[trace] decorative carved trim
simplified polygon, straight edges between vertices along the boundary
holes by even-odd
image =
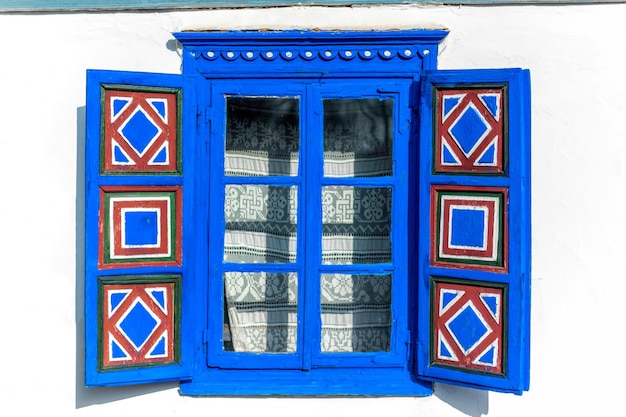
[[[343,48],[339,49],[327,48],[270,48],[256,49],[251,48],[245,49],[240,49],[230,48],[226,49],[212,48],[201,52],[197,51],[192,52],[196,59],[202,58],[209,61],[221,60],[230,61],[242,60],[247,61],[253,61],[259,59],[266,61],[280,60],[285,61],[301,60],[308,61],[316,60],[331,61],[337,59],[348,61],[354,60],[367,61],[374,59],[386,61],[396,58],[407,60],[417,57],[422,58],[430,53],[429,48],[419,49],[409,47],[391,48]]]
[[[274,69],[284,68],[281,64],[290,63],[295,67],[301,66],[309,70],[325,68],[325,63],[343,63],[358,71],[359,65],[366,62],[380,65],[386,62],[406,62],[415,67],[415,61],[426,60],[426,56],[430,54],[436,57],[439,43],[448,33],[445,29],[426,30],[422,29],[409,30],[365,31],[300,31],[296,30],[274,31],[238,31],[180,32],[174,34],[188,54],[198,62],[225,64],[228,69],[231,65],[244,66],[249,63],[256,67],[267,64]],[[337,65],[328,65],[332,68]]]

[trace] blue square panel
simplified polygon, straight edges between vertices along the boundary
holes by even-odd
[[[454,247],[460,247],[484,249],[485,245],[486,232],[485,230],[487,211],[476,207],[465,207],[461,208],[451,208],[451,218],[450,245]]]
[[[123,246],[127,247],[150,246],[158,245],[159,241],[159,214],[157,210],[139,210],[135,211],[127,210],[124,214],[124,223]]]

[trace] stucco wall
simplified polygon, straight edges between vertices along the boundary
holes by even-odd
[[[626,4],[585,6],[453,7],[434,6],[410,7],[302,8],[170,12],[13,15],[0,15],[1,62],[0,117],[0,248],[3,267],[0,282],[0,376],[0,414],[7,416],[32,415],[87,416],[170,415],[299,416],[476,416],[623,415],[620,377],[626,370],[622,356],[625,280],[622,270],[626,216],[622,215],[626,194],[626,130],[623,123],[626,106],[626,83],[622,82],[626,44]],[[82,248],[80,240],[84,183],[81,179],[84,145],[85,69],[90,68],[151,71],[177,73],[181,64],[171,33],[182,29],[197,28],[399,28],[446,27],[451,30],[441,47],[439,68],[524,67],[532,70],[533,280],[531,390],[520,397],[438,385],[429,398],[270,398],[190,398],[179,396],[176,384],[118,388],[86,389],[82,387]]]

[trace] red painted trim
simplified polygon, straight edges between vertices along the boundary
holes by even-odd
[[[172,256],[167,254],[170,229],[168,219],[171,214],[168,209],[168,205],[166,201],[143,201],[140,198],[134,201],[121,201],[113,202],[113,221],[114,227],[112,239],[112,251],[117,255],[129,256],[136,255],[152,255],[161,254],[164,256]],[[140,208],[154,208],[160,210],[160,220],[161,238],[158,247],[150,248],[126,248],[122,247],[122,228],[120,227],[122,223],[122,209],[127,208]]]
[[[494,221],[495,203],[492,201],[471,201],[459,199],[447,199],[443,203],[442,211],[443,217],[440,245],[443,244],[443,250],[445,255],[462,256],[487,257],[493,257],[498,255],[494,251],[493,239],[494,237]],[[466,249],[459,249],[448,247],[448,238],[450,230],[450,209],[452,204],[457,204],[465,206],[480,207],[488,206],[487,221],[486,250]]]

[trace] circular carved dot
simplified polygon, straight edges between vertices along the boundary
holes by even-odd
[[[251,51],[247,52],[246,51],[246,55],[248,58],[252,58],[254,56],[253,52],[249,52]]]
[[[423,51],[424,55],[428,55],[430,52],[431,51],[427,49]]]
[[[325,51],[324,54],[327,58],[328,57],[332,56],[332,52],[330,51]]]
[[[372,51],[367,50],[363,52],[365,53],[363,54],[367,57],[370,57],[372,53],[370,52]]]
[[[272,58],[274,56],[273,52],[269,51],[265,54],[268,58]]]
[[[352,51],[345,51],[345,55],[348,57],[351,57],[353,55]]]
[[[386,50],[383,53],[383,55],[386,57],[390,57],[392,55],[391,52],[392,51]]]
[[[230,51],[229,50],[226,54],[228,58],[233,58],[235,54],[233,53],[235,52]]]
[[[285,56],[290,58],[291,56],[292,58],[293,54],[291,51],[287,51],[286,53],[285,51]]]
[[[408,57],[412,55],[412,51],[410,49],[407,49],[404,51],[404,55]]]
[[[215,52],[213,51],[209,51],[206,53],[209,58],[213,58],[215,56]]]
[[[305,54],[306,57],[312,57],[313,53],[310,51],[306,51]]]

